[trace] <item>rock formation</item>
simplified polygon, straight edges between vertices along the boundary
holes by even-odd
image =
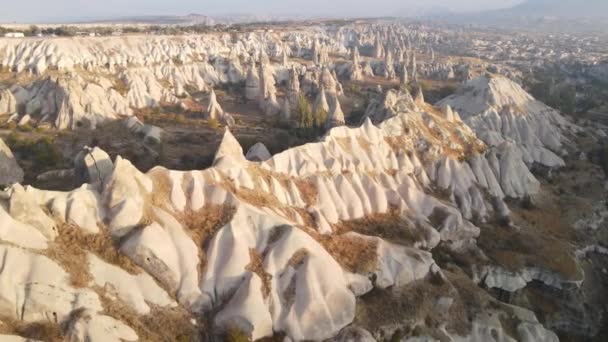
[[[331,109],[328,113],[328,127],[332,127],[341,126],[345,124],[345,118],[340,103],[336,97],[334,104]]]
[[[314,108],[315,112],[320,110],[326,112],[324,113],[329,113],[330,109],[329,103],[328,102],[326,93],[325,88],[321,88],[321,89],[314,103]]]
[[[19,334],[43,327],[59,331],[62,338],[72,341],[148,341],[225,340],[225,332],[249,340],[278,337],[287,341],[433,341],[558,341],[554,330],[584,331],[590,337],[603,321],[578,314],[590,312],[587,281],[603,277],[601,272],[588,272],[588,255],[607,253],[601,244],[586,246],[584,236],[602,228],[608,215],[604,201],[597,201],[581,221],[561,223],[554,219],[550,227],[541,226],[545,217],[566,209],[557,194],[575,189],[571,176],[604,181],[598,168],[562,168],[565,175],[552,185],[537,172],[540,166],[554,170],[567,164],[566,151],[581,130],[505,77],[488,74],[473,80],[435,106],[427,103],[416,78],[459,79],[501,69],[466,61],[456,63],[436,61],[434,47],[447,52],[460,37],[448,29],[430,30],[419,24],[352,24],[293,31],[253,31],[248,33],[159,36],[0,39],[0,65],[20,74],[19,82],[0,92],[0,115],[10,114],[10,122],[52,124],[59,129],[94,127],[109,120],[122,120],[131,131],[143,134],[146,139],[160,141],[162,129],[144,124],[133,115],[134,108],[188,104],[190,94],[210,89],[206,116],[233,127],[235,121],[219,105],[213,87],[245,83],[245,96],[267,113],[289,122],[299,95],[316,96],[313,109],[327,111],[327,133],[311,142],[272,155],[261,142],[244,152],[236,137],[226,128],[210,168],[183,172],[157,166],[144,174],[120,155],[113,160],[98,147],[84,149],[75,159],[73,177],[82,185],[70,191],[48,191],[18,184],[24,176],[6,145],[0,140],[0,184],[9,186],[0,192],[0,309],[2,333]],[[415,87],[414,97],[403,87],[366,85],[367,109],[359,126],[346,127],[341,102],[354,108],[352,99],[344,99],[338,77],[359,80],[375,72]],[[539,297],[553,292],[549,314],[538,315],[515,305],[539,308],[527,291]],[[468,40],[458,43],[476,53],[489,49],[487,42]],[[352,46],[352,63],[328,57],[345,53]],[[417,66],[416,51],[430,53],[430,60]],[[513,46],[507,42],[495,56],[510,56]],[[358,49],[377,58],[361,64]],[[295,57],[312,58],[315,65],[300,65]],[[597,128],[585,136],[589,141],[603,136]],[[0,340],[26,341],[25,337],[0,335]],[[252,62],[245,78],[240,61]],[[576,211],[590,204],[576,197]],[[586,152],[574,162],[587,163]],[[590,191],[604,196],[600,185]]]
[[[289,79],[287,85],[287,92],[286,96],[290,104],[294,106],[297,102],[300,91],[300,87],[299,76],[297,70],[292,66],[289,73]]]
[[[282,66],[287,67],[289,63],[289,59],[287,49],[284,47],[282,50],[282,57],[281,62],[282,60]]]
[[[403,64],[402,66],[402,70],[400,76],[400,84],[403,85],[407,85],[409,82],[409,77],[407,67],[407,65]]]
[[[388,78],[389,79],[394,79],[396,76],[395,68],[394,67],[393,56],[391,52],[387,52],[389,53],[386,53],[386,56],[384,64],[384,77]]]
[[[74,158],[74,172],[77,184],[88,183],[96,187],[101,187],[105,181],[111,174],[114,168],[114,166],[108,154],[97,147],[92,148],[86,147]]]
[[[30,251],[4,245],[3,264],[13,272],[1,274],[4,294],[23,291],[26,286],[43,287],[51,292],[23,292],[25,305],[14,297],[4,297],[5,304],[14,306],[13,314],[30,323],[54,312],[58,322],[67,322],[75,336],[86,336],[102,329],[106,339],[133,339],[143,331],[105,315],[96,286],[71,287],[68,280],[76,270],[64,267],[54,259],[40,254],[57,235],[46,212],[27,202],[44,204],[61,221],[92,232],[106,231],[117,242],[117,248],[143,272],[136,276],[118,270],[105,259],[91,255],[81,271],[90,275],[95,284],[117,284],[115,297],[136,312],[147,312],[153,303],[160,311],[177,304],[195,314],[204,311],[218,309],[213,319],[217,327],[237,327],[254,340],[280,332],[295,340],[319,340],[333,337],[354,320],[357,297],[375,288],[402,286],[430,277],[443,277],[429,250],[440,242],[459,244],[479,236],[479,230],[470,219],[490,217],[494,207],[482,193],[492,194],[500,202],[505,196],[521,197],[537,189],[533,183],[521,181],[533,178],[514,149],[506,147],[498,154],[483,154],[484,145],[463,122],[449,119],[425,103],[417,103],[421,110],[411,109],[409,98],[396,95],[386,110],[394,113],[377,127],[368,120],[359,128],[335,127],[319,142],[296,147],[270,157],[261,146],[250,149],[249,158],[263,160],[260,165],[247,161],[237,140],[227,130],[218,150],[212,168],[202,171],[172,171],[157,167],[144,175],[119,156],[111,173],[101,177],[103,192],[86,185],[68,194],[15,186],[6,194],[11,202],[9,215],[0,207],[4,238]],[[425,232],[415,246],[407,247],[355,233],[337,235],[334,225],[395,209]],[[211,236],[207,247],[194,242],[183,213],[200,211],[210,206],[225,213],[229,219]],[[332,248],[325,247],[319,234],[339,240],[338,245],[354,244],[371,252],[364,263],[345,266]],[[520,333],[551,335],[532,316],[514,315]],[[440,200],[423,190],[433,187],[452,190],[453,198]],[[316,195],[309,197],[297,183],[305,178]],[[474,327],[496,324],[499,330],[502,324],[480,321]],[[332,120],[339,121],[339,105],[335,107]],[[438,223],[425,224],[431,215]],[[204,256],[206,268],[198,267]],[[81,309],[86,318],[73,312]],[[222,113],[212,105],[211,112]],[[79,210],[66,209],[78,204]],[[474,328],[472,336],[482,333]]]
[[[280,114],[282,122],[287,123],[289,123],[292,119],[292,106],[296,106],[294,105],[296,104],[292,105],[290,99],[289,101],[289,97],[286,97],[283,101],[283,103]]]
[[[378,59],[380,59],[384,57],[385,52],[383,43],[382,43],[380,35],[379,34],[375,36],[374,45],[374,57]]]
[[[416,54],[414,53],[413,53],[411,58],[410,67],[410,76],[414,82],[417,82],[418,80],[418,70],[416,58]]]
[[[234,120],[230,114],[225,112],[220,105],[217,100],[217,98],[214,90],[212,88],[209,98],[209,103],[207,109],[205,113],[205,117],[209,120],[217,120],[223,123],[228,126],[234,126]]]
[[[16,160],[10,149],[4,142],[1,138],[0,140],[0,185],[8,185],[19,182],[23,181],[24,174],[22,169],[18,165]]]
[[[564,154],[563,141],[567,141],[562,132],[578,129],[565,120],[558,112],[536,100],[524,91],[520,86],[504,77],[496,75],[486,74],[466,84],[455,94],[439,102],[438,106],[449,105],[459,113],[462,118],[479,136],[488,146],[499,146],[510,140],[517,143],[527,164],[537,163],[550,167],[557,167],[565,165],[560,155]]]
[[[207,107],[206,114],[207,119],[214,120],[218,120],[224,115],[224,111],[223,110],[217,101],[217,98],[214,90],[212,89],[210,94],[209,97],[209,103]]]
[[[277,100],[276,93],[276,89],[274,76],[269,68],[265,63],[260,66],[260,82],[259,93],[258,97],[260,106],[265,113],[272,116],[278,114],[280,110],[280,106]]]
[[[0,115],[7,114],[12,114],[17,112],[17,102],[15,98],[9,89],[5,89],[1,91],[0,92]]]
[[[359,80],[363,79],[363,72],[360,63],[360,58],[359,51],[357,47],[356,46],[353,50],[352,57],[352,64],[350,74],[350,79],[353,80]]]
[[[252,60],[250,67],[247,74],[246,82],[245,95],[247,99],[253,101],[259,98],[260,91],[260,79],[258,71],[254,60]]]
[[[245,156],[247,160],[251,161],[255,161],[259,162],[268,160],[272,157],[270,153],[266,147],[263,143],[257,143],[251,147],[247,152],[246,156]]]

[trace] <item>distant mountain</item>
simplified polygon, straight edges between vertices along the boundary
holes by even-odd
[[[590,17],[597,17],[608,18],[608,0],[529,0],[510,9],[494,11],[498,14],[508,15],[508,14],[524,16],[543,17],[581,18]]]
[[[139,16],[127,17],[113,18],[101,20],[93,20],[94,23],[130,24],[145,24],[164,25],[168,24],[183,25],[192,25],[194,24],[211,25],[217,24],[214,18],[204,15],[193,13],[182,16],[169,15],[155,16]]]
[[[205,25],[212,26],[218,24],[229,24],[276,21],[308,19],[308,17],[297,15],[275,15],[235,14],[216,15],[211,16],[195,13],[191,13],[186,15],[162,15],[119,17],[71,21],[67,23],[84,24],[133,24],[156,25]]]
[[[399,11],[396,16],[409,18],[430,17],[447,16],[452,14],[452,11],[446,7],[438,6],[426,6],[422,5],[415,8],[409,8]]]
[[[481,12],[477,13],[444,15],[436,18],[454,23],[472,25],[478,25],[508,29],[559,32],[595,32],[604,34],[608,32],[608,0],[528,0],[520,4],[510,8]]]

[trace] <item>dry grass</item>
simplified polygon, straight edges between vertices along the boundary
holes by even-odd
[[[363,238],[340,235],[334,235],[330,236],[317,236],[318,241],[332,256],[342,267],[351,272],[362,274],[374,271],[377,266],[377,243]]]
[[[423,232],[408,220],[405,220],[397,210],[392,210],[387,213],[370,215],[361,219],[349,221],[344,221],[334,225],[334,231],[338,234],[343,234],[349,232],[356,232],[363,235],[372,236],[376,236],[385,240],[395,243],[408,246],[412,246],[417,242],[424,240]]]
[[[276,208],[280,208],[284,206],[273,194],[263,191],[259,188],[250,189],[241,187],[242,188],[235,189],[234,193],[241,199],[255,206],[259,207]]]
[[[171,181],[168,176],[167,170],[161,169],[156,169],[146,174],[153,181],[153,190],[145,196],[147,197],[144,203],[143,214],[138,226],[140,228],[146,227],[153,223],[157,219],[153,208],[158,208],[171,213],[170,206],[170,195],[172,187]],[[147,194],[146,190],[141,187],[139,190],[141,194]]]
[[[246,270],[254,273],[259,276],[262,281],[262,294],[264,299],[268,298],[270,294],[271,288],[271,283],[272,277],[269,273],[264,270],[263,265],[263,256],[258,253],[256,249],[250,247],[249,251],[250,259],[250,263],[246,266]]]
[[[494,262],[511,270],[515,270],[527,266],[537,266],[553,272],[568,280],[579,279],[582,275],[574,251],[581,246],[586,245],[593,236],[574,228],[573,223],[588,216],[593,203],[606,199],[603,187],[603,177],[594,166],[585,161],[577,161],[569,162],[565,168],[554,174],[554,178],[548,182],[543,182],[540,193],[535,198],[535,208],[525,210],[520,203],[513,201],[508,204],[512,211],[511,219],[520,229],[501,229],[494,227],[482,226],[479,244],[482,249]]]
[[[54,242],[50,244],[49,248],[45,251],[45,255],[59,263],[62,267],[70,276],[72,286],[77,287],[86,287],[92,279],[88,269],[87,253],[93,253],[104,261],[117,266],[132,274],[137,274],[141,272],[141,269],[127,257],[119,252],[107,229],[101,227],[99,234],[86,234],[77,227],[70,224],[58,224],[59,235]]]
[[[164,169],[156,169],[146,174],[152,180],[154,185],[153,190],[150,194],[150,203],[155,206],[161,208],[166,208],[170,202],[170,195],[172,187],[171,181],[167,173],[168,171]]]
[[[384,290],[376,289],[358,299],[357,312],[354,324],[366,328],[370,331],[376,331],[384,326],[398,325],[405,328],[398,335],[405,337],[427,334],[438,340],[443,340],[442,328],[443,324],[448,332],[464,336],[469,335],[475,315],[486,309],[492,300],[487,293],[478,287],[465,275],[457,271],[444,271],[445,279],[439,276],[431,275],[424,279],[420,279],[400,288]],[[447,311],[437,305],[437,301],[442,297],[449,297],[453,299],[453,303]],[[420,324],[425,326],[422,332]]]
[[[176,214],[176,218],[183,226],[198,248],[199,254],[199,275],[203,272],[206,267],[206,256],[204,252],[208,244],[218,231],[224,226],[230,222],[236,210],[235,208],[230,206],[207,205],[197,211],[187,210],[182,213]]]
[[[344,269],[354,273],[367,273],[376,269],[377,263],[377,243],[363,238],[336,234],[330,235],[322,235],[311,227],[315,226],[305,226],[299,228],[317,241]]]
[[[351,138],[345,138],[337,137],[339,138],[334,138],[334,139],[347,154],[352,154]]]
[[[304,222],[304,225],[308,227],[314,227],[316,226],[316,222],[314,216],[309,212],[304,209],[300,208],[294,208],[296,207],[292,208],[298,213]]]
[[[313,205],[317,202],[318,196],[318,190],[312,180],[313,179],[295,179],[294,182],[299,191],[303,201],[309,206]]]
[[[576,232],[565,218],[565,214],[573,208],[560,208],[558,199],[543,190],[537,203],[537,208],[526,210],[516,205],[511,205],[512,211],[512,220],[521,229],[506,229],[484,225],[479,240],[479,245],[484,251],[495,263],[513,271],[532,266],[540,267],[556,273],[569,280],[578,280],[582,275],[574,254],[575,248],[573,242],[580,241],[579,232]]]
[[[288,189],[289,181],[292,180],[298,189],[303,200],[307,205],[311,205],[315,203],[317,198],[317,190],[311,180],[303,180],[296,178],[292,179],[284,175],[265,170],[256,165],[250,165],[247,169],[253,180],[255,188],[251,189],[242,187],[236,188],[231,180],[225,179],[222,185],[226,188],[226,190],[233,193],[238,197],[246,202],[259,207],[264,207],[280,209],[286,206],[278,200],[276,196],[271,193],[262,190],[261,181],[265,182],[267,186],[271,186],[271,180],[276,180],[284,189]]]
[[[138,335],[140,341],[161,342],[184,341],[190,341],[194,340],[198,333],[196,328],[190,322],[191,317],[189,313],[181,307],[171,308],[163,308],[149,304],[152,310],[148,315],[143,316],[139,314],[131,308],[119,301],[115,301],[108,297],[103,289],[99,288],[95,288],[100,298],[105,314],[121,321],[133,329]]]
[[[309,254],[307,250],[305,249],[299,249],[299,250],[295,252],[289,260],[288,263],[291,267],[296,268],[303,264],[303,263],[308,256]]]
[[[256,166],[251,166],[246,170],[253,178],[254,185],[253,189],[242,187],[237,188],[231,179],[224,177],[224,180],[221,185],[229,192],[233,193],[239,198],[244,201],[258,207],[279,208],[285,206],[272,194],[262,190],[261,183],[262,179],[264,179],[268,185],[270,180],[270,175],[260,168]]]
[[[26,322],[3,316],[0,319],[0,334],[13,335],[17,335],[27,339],[37,340],[49,342],[61,342],[65,341],[65,337],[60,325],[56,323],[48,321]]]
[[[371,143],[367,140],[362,137],[363,136],[359,136],[358,135],[357,140],[362,149],[368,152],[370,152],[372,149]]]
[[[392,150],[396,152],[397,151],[403,150],[407,145],[407,139],[403,136],[386,136],[385,138],[385,142],[390,146]]]

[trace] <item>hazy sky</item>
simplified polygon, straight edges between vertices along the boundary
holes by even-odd
[[[0,0],[2,3],[0,13],[0,22],[29,22],[49,20],[67,20],[103,18],[122,16],[147,15],[177,15],[191,13],[209,14],[211,15],[236,13],[302,15],[362,16],[399,15],[418,8],[440,7],[456,11],[472,11],[493,8],[507,7],[523,0],[210,0],[50,0]]]

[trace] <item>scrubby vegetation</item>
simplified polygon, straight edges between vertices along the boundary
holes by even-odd
[[[325,133],[325,125],[327,120],[328,113],[321,108],[314,110],[308,99],[303,95],[299,95],[295,111],[295,115],[297,124],[297,129],[295,133],[300,136],[311,137],[319,136]]]
[[[530,93],[538,100],[550,106],[559,110],[564,113],[576,113],[576,96],[577,92],[574,86],[563,83],[557,83],[555,76],[548,74],[539,74],[533,79],[528,79],[524,82]]]
[[[50,137],[42,137],[38,139],[23,138],[20,134],[12,132],[7,138],[6,142],[18,159],[27,161],[33,164],[33,169],[40,173],[47,170],[59,168],[63,165],[64,160],[61,152],[55,143],[54,139]]]
[[[423,80],[419,80],[418,84],[422,90],[425,98],[425,101],[429,103],[435,103],[455,93],[458,87],[458,84],[452,81],[447,81],[443,82],[439,81]],[[413,95],[418,90],[409,88],[410,93]]]

